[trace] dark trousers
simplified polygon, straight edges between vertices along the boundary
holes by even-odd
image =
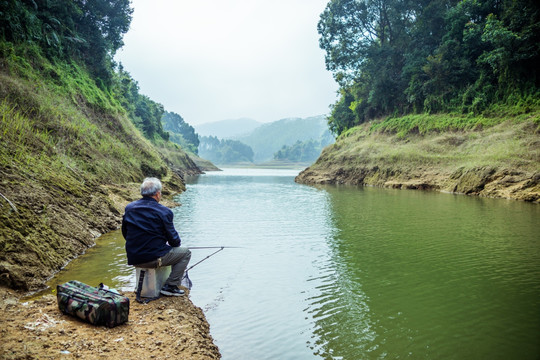
[[[171,265],[171,273],[165,283],[175,286],[179,285],[183,276],[185,269],[186,269],[191,257],[191,251],[186,247],[173,247],[169,252],[159,259],[143,264],[138,264],[134,266],[144,268],[156,268],[159,266],[167,266]]]

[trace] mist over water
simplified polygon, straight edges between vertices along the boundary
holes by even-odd
[[[540,349],[540,208],[524,202],[478,198],[430,192],[337,186],[312,187],[294,183],[295,170],[227,169],[189,179],[187,190],[178,199],[183,205],[174,209],[175,222],[184,246],[231,246],[205,260],[189,272],[194,285],[189,297],[203,309],[211,326],[211,333],[225,360],[256,359],[539,359]],[[103,236],[88,254],[75,261],[52,282],[63,282],[74,278],[93,285],[103,281],[126,290],[134,289],[134,269],[126,265],[122,235],[118,231]],[[215,249],[193,250],[191,265],[204,259]],[[109,269],[106,276],[95,271],[96,267]]]

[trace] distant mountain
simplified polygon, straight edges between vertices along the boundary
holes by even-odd
[[[258,163],[272,160],[276,152],[284,146],[292,145],[299,141],[302,142],[309,140],[319,140],[326,135],[327,137],[329,132],[326,118],[323,114],[318,116],[303,118],[288,118],[269,123],[264,124],[253,130],[250,134],[233,137],[237,140],[250,146],[254,152],[254,162]]]
[[[261,125],[261,123],[249,118],[242,118],[238,119],[231,119],[197,125],[192,125],[199,136],[214,136],[220,139],[232,138],[248,134]]]

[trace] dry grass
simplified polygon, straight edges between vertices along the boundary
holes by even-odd
[[[334,163],[346,164],[348,166],[380,166],[414,168],[414,167],[451,168],[462,166],[466,168],[481,167],[517,167],[532,171],[540,171],[540,144],[538,127],[535,122],[524,121],[520,122],[506,121],[490,127],[476,130],[464,130],[448,132],[432,132],[425,134],[411,133],[406,136],[396,133],[370,131],[371,124],[356,128],[338,139],[335,145],[330,146],[324,156],[313,166],[322,168],[330,166]],[[323,161],[326,157],[330,163]]]

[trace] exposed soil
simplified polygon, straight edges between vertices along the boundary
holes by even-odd
[[[434,169],[429,169],[413,171],[391,168],[386,169],[377,167],[360,167],[349,169],[339,166],[334,168],[330,167],[323,169],[306,169],[296,178],[296,182],[311,184],[335,184],[366,185],[390,188],[428,190],[487,197],[519,200],[540,203],[540,173],[530,173],[505,169],[483,168],[477,168],[466,170],[459,168],[452,172],[446,172]]]
[[[21,297],[44,288],[47,280],[72,260],[94,245],[97,237],[119,227],[126,203],[140,198],[139,189],[140,181],[147,176],[160,177],[164,186],[164,205],[174,206],[173,196],[186,189],[182,176],[197,174],[202,170],[177,146],[159,148],[144,139],[124,113],[108,102],[109,96],[87,83],[85,75],[75,71],[60,82],[50,81],[31,71],[22,75],[11,62],[0,61],[0,96],[3,100],[3,119],[0,123],[2,143],[0,147],[0,332],[0,359],[102,358],[123,359],[172,358],[215,359],[221,357],[209,334],[209,326],[201,310],[187,299],[160,299],[144,307],[133,300],[129,324],[112,329],[94,327],[63,315],[58,311],[55,298],[45,297],[27,304],[20,303]],[[35,68],[54,66],[42,61],[38,55],[32,59]],[[68,84],[81,87],[78,96],[75,88],[65,91],[58,88]],[[94,96],[105,100],[96,102]]]
[[[338,139],[335,144],[325,148],[317,162],[300,173],[295,180],[300,183],[315,184],[340,184],[361,185],[405,189],[429,190],[487,197],[512,199],[540,203],[540,143],[538,139],[538,127],[531,123],[515,124],[508,122],[483,130],[454,133],[413,134],[406,138],[401,138],[394,134],[382,133],[370,133],[360,130],[354,135]]]
[[[129,321],[122,325],[112,328],[94,326],[67,315],[62,314],[58,308],[56,298],[52,295],[47,295],[35,301],[20,303],[18,294],[5,288],[0,288],[0,332],[2,339],[0,343],[0,359],[127,359],[131,360],[146,359],[176,359],[213,360],[222,358],[210,335],[209,326],[201,309],[195,306],[189,299],[188,292],[182,297],[164,297],[146,304],[137,304],[133,293],[124,293],[130,300],[130,308]]]
[[[120,227],[122,211],[128,203],[139,198],[139,183],[95,187],[95,191],[82,197],[67,195],[62,200],[38,186],[30,191],[20,192],[20,187],[14,187],[4,191],[15,204],[25,204],[10,212],[4,205],[2,214],[4,225],[19,222],[20,226],[3,227],[5,244],[14,243],[14,238],[36,241],[17,248],[9,248],[0,259],[0,344],[0,359],[140,359],[220,359],[221,355],[210,334],[210,327],[202,311],[191,302],[188,296],[170,298],[164,297],[145,305],[136,302],[133,293],[125,293],[130,299],[130,314],[128,323],[114,328],[96,327],[61,313],[54,295],[48,295],[30,302],[20,301],[29,291],[43,288],[45,280],[69,261],[94,244],[94,239],[101,234]],[[178,181],[164,183],[164,197],[161,204],[171,207],[178,205],[171,197],[182,190]],[[36,220],[35,212],[46,217],[46,221]],[[27,229],[28,223],[35,224]]]
[[[16,174],[4,173],[0,168],[0,192],[15,206],[16,211],[2,198],[0,198],[0,286],[25,291],[35,291],[44,287],[45,281],[59,271],[69,262],[95,244],[95,239],[101,235],[120,227],[122,215],[126,204],[140,198],[139,183],[96,185],[83,186],[78,194],[69,193],[51,184],[46,187],[41,183],[31,181]],[[185,189],[180,177],[175,175],[164,181],[163,204],[171,207],[177,205],[171,198]]]

